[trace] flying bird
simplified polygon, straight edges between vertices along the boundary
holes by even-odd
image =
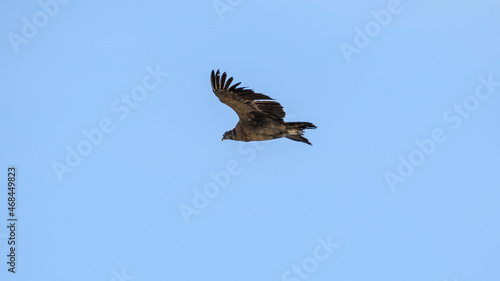
[[[305,143],[312,145],[303,135],[305,129],[314,129],[318,127],[309,122],[284,122],[285,113],[281,105],[268,96],[261,93],[257,93],[252,90],[245,87],[237,87],[242,83],[240,82],[231,86],[233,76],[226,80],[227,76],[225,71],[221,77],[219,69],[216,73],[213,69],[211,75],[211,83],[213,91],[222,103],[226,104],[236,112],[240,120],[233,129],[224,133],[222,140],[228,139],[238,141],[261,141],[275,139],[285,137],[292,140]]]

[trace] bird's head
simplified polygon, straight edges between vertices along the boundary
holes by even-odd
[[[233,140],[234,138],[234,132],[232,129],[231,131],[227,131],[223,134],[222,141],[229,139],[229,140]]]

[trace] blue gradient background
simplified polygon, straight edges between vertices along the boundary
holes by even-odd
[[[0,3],[0,84],[1,174],[0,205],[0,280],[302,280],[306,278],[283,273],[310,260],[321,238],[340,244],[324,261],[319,261],[306,280],[420,280],[435,281],[500,280],[500,184],[499,85],[456,129],[442,115],[473,94],[482,76],[500,82],[500,3],[493,1],[399,1],[399,11],[364,46],[347,61],[339,45],[343,42],[355,46],[356,28],[363,29],[375,19],[371,12],[385,11],[392,1],[219,1],[231,9],[219,15],[211,1],[146,1],[104,2],[72,0],[60,5],[45,25],[15,51],[8,37],[11,32],[22,37],[23,17],[30,21],[44,8],[37,1],[5,2]],[[244,85],[271,96],[284,106],[289,121],[311,121],[319,127],[306,133],[313,146],[282,139],[254,144],[220,140],[224,132],[234,127],[238,117],[212,94],[208,77],[212,69],[222,69]],[[12,164],[18,168],[17,207],[18,223],[17,274],[7,272],[6,258],[7,250],[7,203],[6,170]],[[86,138],[81,131],[95,129],[107,117],[115,128],[69,173],[64,173],[60,182],[52,166],[54,162],[65,163],[67,145],[73,149]],[[391,189],[384,176],[385,172],[397,173],[400,155],[406,159],[418,148],[414,141],[428,139],[436,128],[442,129],[447,138],[435,148],[411,174]],[[143,83],[149,66],[170,74],[123,118],[111,108],[113,103]],[[195,193],[214,183],[213,172],[229,183],[186,223],[179,208],[181,204],[192,206]],[[240,172],[225,179],[223,175],[228,163]]]

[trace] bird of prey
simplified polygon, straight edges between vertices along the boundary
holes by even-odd
[[[284,122],[285,113],[281,105],[268,96],[261,93],[257,93],[252,90],[245,87],[238,87],[242,82],[231,85],[233,78],[226,79],[227,75],[225,71],[221,77],[219,69],[216,73],[213,69],[211,75],[211,83],[213,91],[221,102],[227,105],[235,111],[239,117],[239,121],[233,129],[224,133],[222,140],[228,139],[238,141],[262,141],[285,137],[292,140],[305,143],[312,145],[303,135],[305,129],[316,129],[315,125],[309,122]]]

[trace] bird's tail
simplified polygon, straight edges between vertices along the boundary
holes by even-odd
[[[313,124],[309,122],[285,122],[286,127],[287,131],[285,137],[290,139],[296,141],[307,143],[307,144],[312,145],[303,135],[304,134],[303,130],[308,129],[316,129],[317,127]]]

